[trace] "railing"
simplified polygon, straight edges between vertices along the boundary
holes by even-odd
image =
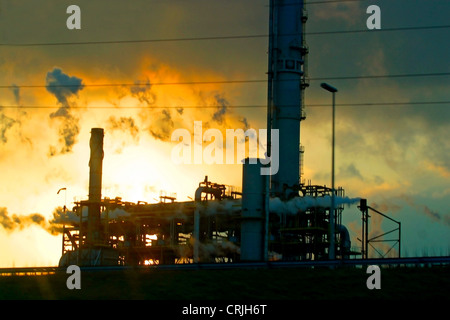
[[[289,268],[312,267],[332,267],[336,268],[350,266],[364,266],[371,265],[399,267],[406,267],[410,266],[423,267],[435,265],[448,266],[450,263],[450,256],[438,256],[436,257],[420,257],[398,258],[355,259],[312,261],[285,261],[242,263],[209,263],[205,264],[199,263],[172,264],[168,265],[132,266],[108,266],[86,267],[81,267],[81,271],[107,271],[144,270],[149,268],[166,270],[215,269],[231,269],[235,268],[239,269],[270,268]],[[0,276],[34,276],[55,274],[58,272],[66,273],[66,268],[54,267],[33,267],[29,268],[0,268]]]

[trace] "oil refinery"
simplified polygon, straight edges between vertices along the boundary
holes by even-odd
[[[62,235],[62,256],[59,263],[60,267],[76,264],[80,266],[130,266],[159,264],[222,263],[271,261],[315,261],[367,257],[369,207],[365,199],[351,200],[359,205],[362,215],[362,239],[358,250],[353,249],[347,227],[342,223],[345,195],[344,189],[317,185],[302,181],[303,149],[300,143],[301,122],[306,119],[304,107],[304,91],[309,86],[307,67],[308,48],[305,38],[305,27],[308,17],[302,0],[271,0],[270,5],[268,67],[267,130],[278,130],[279,171],[272,175],[262,175],[261,170],[266,165],[247,157],[242,164],[242,185],[237,188],[210,181],[210,177],[199,177],[199,186],[191,192],[195,196],[192,201],[178,202],[174,196],[161,195],[159,203],[129,202],[124,199],[102,197],[103,142],[105,133],[103,128],[92,128],[90,141],[89,180],[89,195],[87,200],[77,201],[73,209],[63,213],[74,218],[66,221]],[[269,133],[266,157],[270,157],[273,143]],[[400,250],[400,223],[392,219],[398,226],[398,247]]]

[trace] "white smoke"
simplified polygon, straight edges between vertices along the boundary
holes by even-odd
[[[199,242],[199,257],[200,261],[206,262],[211,260],[217,257],[226,257],[235,254],[240,254],[240,247],[233,242],[228,240],[223,239],[222,241],[203,242]],[[183,258],[188,259],[193,256],[193,249],[195,240],[192,236],[188,241],[189,243],[186,245],[178,246],[177,249],[179,257]]]
[[[327,195],[322,197],[315,197],[309,196],[297,197],[287,201],[283,201],[277,197],[270,198],[269,203],[269,211],[278,214],[285,213],[295,214],[299,211],[304,211],[310,208],[318,207],[325,208],[331,207],[331,196]],[[207,214],[212,215],[220,213],[237,213],[241,210],[242,204],[242,199],[230,200],[225,199],[220,201],[209,201],[205,204],[205,208],[204,212]],[[354,198],[335,196],[335,206],[350,205],[358,203],[362,199],[358,197]]]
[[[236,253],[240,253],[240,248],[234,243],[230,241],[224,240],[220,242],[200,243],[199,248],[199,252],[200,258],[208,258],[226,256],[230,254]]]
[[[279,213],[277,214],[286,213],[296,214],[299,211],[304,211],[310,208],[317,207],[327,208],[331,207],[331,196],[327,196],[320,197],[310,197],[312,196],[297,197],[287,201],[283,201],[279,198],[275,197],[270,199],[269,204],[269,208],[270,212]],[[335,197],[335,205],[337,206],[346,204],[347,205],[355,204],[360,201],[360,198],[339,197]]]
[[[210,214],[211,215],[219,213],[236,213],[240,211],[241,209],[241,199],[232,200],[224,199],[225,200],[217,201],[208,201],[206,205],[206,211],[205,209],[206,214]]]
[[[61,207],[57,207],[53,212],[53,219],[49,222],[52,224],[67,224],[74,225],[72,224],[78,225],[80,221],[80,217],[74,212],[69,210],[65,210]],[[87,207],[83,207],[82,213],[83,217],[87,217]]]
[[[109,219],[116,219],[124,217],[129,217],[131,214],[128,212],[120,208],[114,208],[116,209],[107,212],[107,215]],[[106,215],[106,212],[105,212],[102,214]]]

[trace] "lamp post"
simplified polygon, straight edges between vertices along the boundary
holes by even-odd
[[[332,191],[330,213],[329,221],[330,227],[330,240],[329,257],[330,261],[335,259],[335,230],[334,226],[335,222],[334,223],[335,199],[335,94],[338,90],[334,87],[326,83],[321,83],[321,87],[326,90],[332,93],[332,160],[331,177]]]
[[[66,206],[67,188],[65,187],[61,188],[57,191],[58,196],[61,191],[65,191],[65,200],[63,210],[63,214],[65,214],[66,210]],[[63,224],[63,229],[62,246],[62,255],[64,255],[64,246],[65,228],[65,224]],[[80,225],[81,227],[81,224]]]
[[[64,187],[65,188],[60,188],[57,193],[58,195],[60,192],[61,191],[65,191],[65,200],[63,210],[64,214],[67,208],[66,205],[67,189]]]

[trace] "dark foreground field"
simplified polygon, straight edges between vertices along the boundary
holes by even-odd
[[[0,299],[136,299],[197,301],[202,300],[253,300],[254,302],[272,300],[311,300],[362,299],[366,300],[381,299],[433,299],[449,299],[450,279],[450,267],[410,268],[399,268],[381,269],[381,290],[369,290],[366,285],[366,280],[370,275],[366,273],[366,269],[351,268],[331,270],[326,268],[320,269],[294,268],[270,269],[185,270],[168,270],[86,271],[81,272],[81,290],[69,290],[66,286],[66,280],[70,275],[63,272],[44,276],[8,276],[0,277]]]

